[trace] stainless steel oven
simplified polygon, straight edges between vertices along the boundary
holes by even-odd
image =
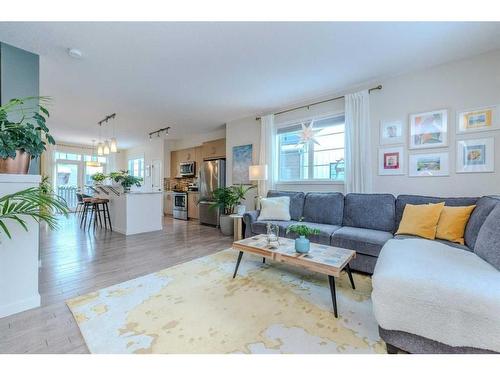
[[[195,163],[194,161],[190,161],[188,162],[181,162],[180,165],[180,176],[185,177],[190,177],[195,176]]]
[[[173,217],[177,219],[188,220],[188,206],[187,208],[188,201],[188,197],[186,192],[175,192],[172,194],[173,198]]]

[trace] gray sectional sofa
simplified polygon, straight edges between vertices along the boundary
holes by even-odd
[[[355,250],[358,256],[350,263],[353,270],[373,274],[372,282],[373,286],[372,300],[380,334],[387,344],[388,351],[392,352],[399,348],[412,353],[483,353],[500,352],[500,197],[495,196],[456,198],[445,198],[410,195],[368,194],[313,193],[270,191],[268,197],[289,195],[291,220],[274,222],[280,226],[280,235],[294,239],[294,234],[286,235],[286,228],[302,219],[303,223],[320,230],[320,235],[311,237],[311,241]],[[448,206],[461,206],[476,205],[466,227],[463,245],[440,240],[428,240],[410,236],[395,235],[406,204],[420,204],[443,202]],[[268,221],[259,221],[257,210],[244,214],[245,237],[265,233]]]

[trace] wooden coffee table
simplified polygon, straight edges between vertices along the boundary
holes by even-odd
[[[267,236],[263,234],[233,242],[233,248],[240,251],[233,276],[235,278],[244,252],[251,253],[263,257],[263,263],[268,258],[280,262],[300,267],[312,271],[327,275],[329,282],[335,317],[338,318],[335,285],[335,277],[339,277],[343,269],[347,272],[352,288],[355,289],[355,285],[349,265],[349,263],[356,255],[355,251],[342,248],[312,243],[310,245],[310,252],[306,254],[301,254],[296,252],[294,246],[294,240],[280,237],[278,248],[269,248],[267,242]]]

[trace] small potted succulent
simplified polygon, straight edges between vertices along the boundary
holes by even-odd
[[[286,233],[296,233],[299,237],[295,241],[295,248],[296,252],[301,253],[308,253],[310,249],[310,240],[307,238],[312,235],[317,235],[321,232],[315,228],[311,228],[304,224],[294,224],[296,225],[291,225],[286,229]]]
[[[133,176],[129,174],[128,170],[122,170],[118,172],[111,172],[109,176],[112,180],[116,182],[121,184],[124,190],[124,192],[130,192],[131,187],[134,185],[137,187],[140,187],[143,180],[142,178]]]
[[[107,177],[104,173],[98,172],[91,176],[91,178],[94,182],[96,184],[101,184],[106,180],[108,176]]]

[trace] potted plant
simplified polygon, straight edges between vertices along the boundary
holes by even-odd
[[[13,99],[6,104],[0,107],[0,173],[27,174],[28,172],[31,160],[40,156],[46,149],[46,143],[55,144],[53,137],[49,134],[49,130],[46,125],[46,117],[49,117],[49,113],[45,107],[39,104],[50,101],[45,97],[29,97],[21,99]]]
[[[311,228],[304,224],[296,224],[294,225],[290,225],[286,230],[287,234],[291,232],[296,234],[300,237],[295,240],[295,248],[296,252],[301,253],[308,253],[310,249],[310,242],[307,237],[320,234],[319,229]]]
[[[118,172],[111,172],[109,176],[112,180],[116,182],[121,184],[124,190],[124,192],[130,192],[130,188],[134,185],[137,187],[140,187],[143,180],[142,178],[133,176],[129,174],[128,170],[122,170]]]
[[[24,217],[28,216],[39,222],[46,222],[50,229],[57,229],[57,215],[62,214],[66,216],[69,210],[64,199],[54,194],[46,178],[39,187],[34,187],[0,197],[0,233],[2,232],[10,239],[12,238],[7,226],[7,221],[13,221],[20,225],[28,232],[28,227]]]
[[[220,209],[220,215],[219,220],[221,232],[225,235],[233,235],[233,221],[230,215],[234,212],[234,208],[238,201],[237,195],[235,193],[233,188],[229,187],[224,187],[213,190],[213,195],[214,203],[210,207],[210,209]]]
[[[236,196],[237,201],[235,209],[237,214],[239,215],[243,215],[244,214],[246,210],[246,206],[241,204],[241,201],[245,199],[246,194],[252,189],[256,187],[252,185],[245,187],[244,185],[240,184],[241,185],[236,185],[232,186],[233,191]]]
[[[91,176],[91,178],[94,182],[96,184],[101,184],[106,180],[107,176],[99,171]]]

